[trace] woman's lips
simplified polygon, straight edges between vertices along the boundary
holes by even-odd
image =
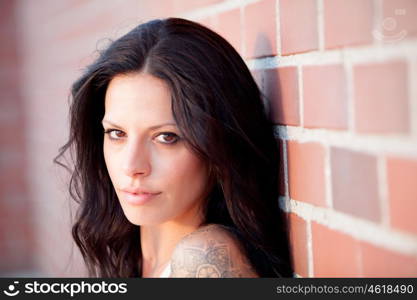
[[[122,191],[122,192],[124,196],[123,198],[129,203],[133,205],[142,205],[153,199],[161,193],[145,193],[147,192],[139,193],[133,193],[125,191]]]

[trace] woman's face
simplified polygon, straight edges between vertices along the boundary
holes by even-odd
[[[203,221],[200,208],[207,186],[208,175],[206,166],[188,147],[182,138],[174,120],[171,109],[171,94],[168,86],[164,81],[149,74],[129,74],[115,76],[109,84],[105,97],[105,114],[102,122],[105,132],[103,148],[105,160],[108,172],[125,215],[130,222],[137,225],[155,225],[170,221],[192,224]]]

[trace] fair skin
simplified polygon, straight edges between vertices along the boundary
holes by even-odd
[[[205,164],[194,155],[184,142],[172,116],[170,91],[165,82],[148,74],[139,74],[119,75],[112,79],[107,89],[105,97],[105,115],[102,122],[105,132],[103,150],[108,171],[125,216],[132,223],[140,226],[143,261],[143,276],[155,277],[164,269],[175,246],[181,238],[197,229],[203,220],[200,206],[206,189],[207,175]],[[139,189],[160,193],[149,201],[139,205],[129,203],[126,194],[122,189]],[[162,124],[170,124],[155,128],[151,128]]]
[[[142,277],[158,277],[169,262],[172,270],[171,277],[257,277],[235,239],[219,225],[200,226],[203,221],[202,202],[207,194],[208,172],[206,164],[195,155],[184,141],[172,115],[170,90],[165,81],[145,73],[135,73],[115,76],[110,82],[105,95],[105,114],[102,122],[105,133],[103,151],[107,169],[125,216],[132,223],[140,226],[140,238],[143,260]],[[131,201],[131,196],[126,191],[141,189],[156,194],[145,201]]]
[[[247,258],[244,254],[244,251],[236,237],[227,230],[224,226],[217,224],[212,224],[202,227],[183,238],[176,247],[172,256],[172,261],[171,266],[172,270],[171,277],[186,278],[234,278],[241,277],[250,278],[259,277]]]

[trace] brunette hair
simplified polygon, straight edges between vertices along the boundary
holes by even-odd
[[[280,159],[278,145],[273,133],[273,125],[267,118],[260,91],[244,61],[231,45],[219,35],[198,23],[178,18],[152,20],[140,25],[110,44],[72,86],[70,110],[70,133],[68,142],[62,147],[54,161],[58,164],[69,167],[60,160],[67,150],[75,155],[69,189],[72,198],[80,204],[72,234],[84,258],[90,276],[113,277],[140,277],[142,260],[139,226],[130,223],[124,215],[111,182],[103,156],[103,129],[101,122],[104,115],[104,99],[107,86],[115,75],[144,72],[166,81],[171,91],[172,99],[172,112],[181,134],[194,153],[206,162],[211,171],[211,190],[204,204],[205,217],[204,224],[222,224],[238,237],[253,267],[261,277],[293,277],[285,214],[278,206],[278,190]]]

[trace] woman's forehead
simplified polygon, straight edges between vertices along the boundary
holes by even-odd
[[[157,100],[163,100],[170,101],[171,97],[170,89],[166,82],[161,79],[145,73],[133,73],[135,74],[117,75],[111,80],[107,88],[105,98],[108,99],[114,99],[118,100],[121,98],[133,98],[141,100],[154,102]]]
[[[119,75],[112,79],[107,89],[105,97],[105,119],[111,122],[137,122],[146,123],[150,126],[155,126],[164,123],[170,122],[175,123],[173,120],[171,105],[171,93],[166,83],[162,80],[151,75],[142,74]]]

